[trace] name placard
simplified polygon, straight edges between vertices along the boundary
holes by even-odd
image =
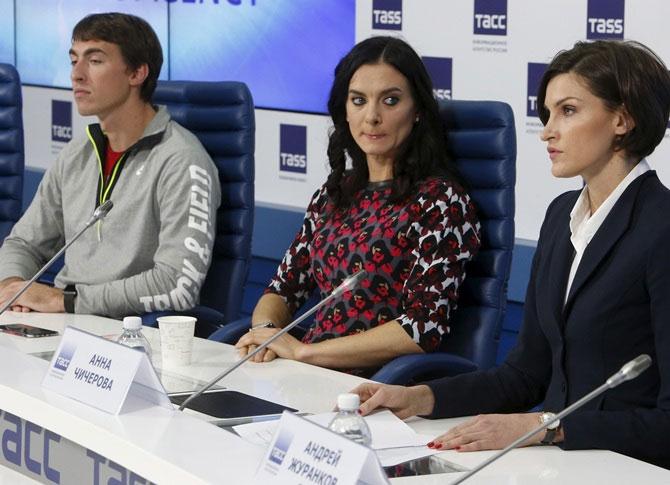
[[[119,414],[129,395],[133,395],[137,398],[170,409],[174,409],[146,354],[140,351],[124,346],[73,327],[66,327],[59,346],[54,355],[42,383],[44,388],[79,401],[112,414]]]
[[[288,412],[284,411],[278,427],[255,476],[255,483],[262,484],[270,483],[277,484],[314,483],[334,485],[365,483],[370,485],[385,484],[389,483],[374,451],[314,423]]]

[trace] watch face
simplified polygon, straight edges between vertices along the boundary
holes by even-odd
[[[546,424],[547,423],[556,417],[557,416],[553,413],[549,412],[543,412],[541,416],[542,422]],[[560,420],[558,420],[547,426],[547,429],[553,429],[551,430],[558,428],[560,424]]]

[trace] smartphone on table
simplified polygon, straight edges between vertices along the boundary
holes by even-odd
[[[57,331],[50,330],[25,324],[0,324],[0,331],[14,335],[30,338],[46,337],[59,335]]]

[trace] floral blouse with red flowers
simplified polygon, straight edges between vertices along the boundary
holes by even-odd
[[[284,257],[266,292],[280,294],[293,314],[317,287],[321,298],[325,297],[347,277],[363,268],[368,274],[356,288],[335,299],[316,313],[315,324],[303,338],[303,342],[312,343],[365,331],[395,319],[425,352],[435,351],[449,330],[449,318],[456,306],[459,287],[465,276],[465,265],[477,252],[480,245],[480,226],[473,203],[465,191],[457,183],[441,178],[431,178],[419,184],[416,195],[405,201],[393,203],[387,201],[392,190],[388,182],[371,183],[357,194],[351,206],[344,210],[334,210],[324,187],[317,190],[308,206],[302,226]]]

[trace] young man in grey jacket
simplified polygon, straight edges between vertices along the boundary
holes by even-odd
[[[86,137],[69,143],[46,174],[31,205],[0,248],[0,304],[4,303],[67,241],[80,229],[96,207],[111,198],[115,206],[104,220],[100,221],[67,250],[64,268],[57,275],[54,287],[34,283],[11,307],[16,311],[64,312],[89,313],[116,317],[158,310],[185,310],[198,303],[199,292],[209,266],[215,231],[216,211],[220,203],[220,188],[216,168],[197,138],[172,120],[164,107],[156,108],[150,103],[163,60],[161,47],[154,31],[145,21],[135,16],[113,13],[88,15],[75,26],[70,54],[73,91],[79,113],[84,116],[96,115],[100,123],[88,126]]]

